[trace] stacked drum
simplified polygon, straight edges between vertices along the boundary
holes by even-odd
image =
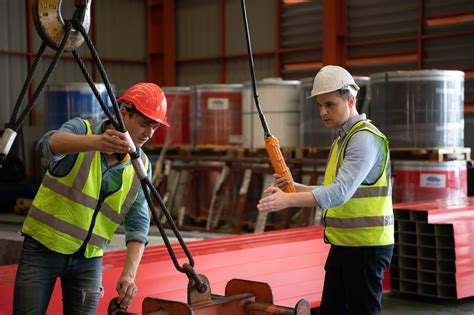
[[[68,83],[66,84],[60,84],[48,85],[45,94],[45,125],[48,130],[56,129],[69,119],[76,117],[87,119],[97,120],[105,117],[98,101],[87,83]],[[95,84],[106,104],[110,103],[104,84]]]
[[[162,89],[166,96],[167,102],[167,120],[170,124],[170,128],[163,126],[158,128],[158,129],[153,136],[152,143],[157,144],[178,145],[185,145],[190,143],[190,129],[189,116],[191,93],[191,88],[187,87],[163,87]]]
[[[400,71],[374,74],[370,77],[371,93],[371,118],[389,138],[392,147],[464,147],[464,73],[459,71],[421,70],[419,71]]]
[[[257,82],[257,88],[259,99],[259,103],[263,111],[271,133],[277,137],[281,147],[296,147],[300,145],[299,137],[300,119],[299,92],[300,81],[286,81],[279,79],[267,79],[262,81]],[[243,105],[242,116],[243,146],[249,148],[257,148],[265,146],[264,141],[263,129],[255,104],[252,85],[251,83],[245,83],[242,94],[242,101]]]
[[[192,145],[234,145],[241,144],[242,134],[242,93],[242,85],[238,84],[211,84],[207,85],[198,85],[193,87],[190,117]]]
[[[384,134],[388,137],[391,148],[451,148],[464,146],[464,73],[460,71],[422,70],[418,71],[400,71],[374,74],[370,78],[371,118]],[[420,161],[393,161],[394,189],[394,201],[409,201],[466,196],[466,161],[444,161],[440,162]]]

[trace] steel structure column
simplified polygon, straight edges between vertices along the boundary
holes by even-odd
[[[424,25],[425,21],[424,12],[424,0],[418,0],[418,29],[417,50],[418,54],[417,59],[417,69],[423,69],[423,41]]]
[[[331,64],[345,66],[347,50],[347,25],[346,2],[345,0],[323,0],[323,47],[322,60],[324,65]]]
[[[148,10],[148,33],[147,37],[148,41],[147,50],[148,50],[147,63],[147,78],[149,82],[153,82],[161,85],[172,86],[176,84],[176,78],[175,57],[176,53],[175,42],[175,0],[147,0]]]
[[[32,4],[30,0],[25,0],[26,15],[27,17],[26,21],[27,23],[27,71],[30,72],[33,60],[33,52],[32,29],[32,20],[33,22],[32,13]],[[28,92],[28,100],[32,97],[34,90],[34,80],[30,86]],[[30,120],[30,124],[34,124],[35,118],[35,110],[33,109],[29,115]]]
[[[282,2],[283,1],[279,0],[276,5],[276,15],[275,13],[276,19],[276,38],[275,59],[275,72],[277,77],[281,77],[282,70],[283,66],[281,63],[280,55],[281,45],[281,10]]]
[[[220,42],[220,82],[222,83],[226,83],[226,28],[226,0],[220,0]]]

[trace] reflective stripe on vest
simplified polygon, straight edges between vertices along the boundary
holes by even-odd
[[[390,161],[386,137],[367,121],[361,121],[353,125],[344,139],[337,138],[331,147],[328,165],[325,172],[324,184],[329,186],[335,179],[339,169],[343,164],[344,156],[348,141],[356,132],[365,131],[373,133],[381,142],[385,148],[384,154],[386,155],[384,169],[380,177],[371,185],[361,184],[357,189],[349,201],[342,205],[337,207],[327,209],[324,213],[325,235],[325,239],[332,244],[344,246],[376,246],[393,244],[394,240],[393,231],[394,221],[391,198]]]
[[[99,198],[102,179],[102,172],[100,152],[86,152],[78,154],[75,162],[69,173],[62,177],[56,177],[47,172],[31,207],[22,229],[24,233],[31,236],[42,243],[51,250],[66,254],[71,254],[78,250],[87,237],[94,218],[95,224],[87,244],[85,252],[85,257],[94,257],[103,255],[103,250],[111,240],[116,229],[123,220],[134,201],[141,187],[140,182],[135,174],[132,164],[123,168],[121,185],[118,190],[111,193],[101,202]],[[149,162],[144,153],[142,157],[147,170]],[[84,120],[87,127],[87,135],[91,134],[90,124]]]

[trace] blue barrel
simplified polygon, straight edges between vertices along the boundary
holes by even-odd
[[[65,84],[60,84],[48,85],[45,94],[45,127],[50,130],[59,128],[63,123],[72,118],[79,117],[86,119],[96,120],[103,119],[105,116],[96,97],[87,83],[69,83]],[[99,91],[107,106],[111,103],[104,84],[95,84]]]

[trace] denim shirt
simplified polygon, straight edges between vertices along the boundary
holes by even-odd
[[[313,187],[312,193],[316,201],[323,210],[341,205],[347,202],[352,196],[360,184],[372,184],[379,178],[382,173],[386,157],[383,146],[376,135],[368,131],[361,131],[354,134],[350,139],[346,147],[344,160],[342,166],[339,168],[336,180],[327,186],[317,186]],[[358,122],[366,119],[366,114],[361,114],[347,121],[338,132],[342,141],[347,135],[352,126]]]
[[[86,135],[86,127],[82,118],[73,118],[65,123],[57,130],[49,131],[42,136],[37,145],[37,149],[41,151],[46,159],[49,161],[49,171],[54,175],[58,176],[65,175],[72,167],[75,161],[77,154],[53,154],[49,145],[49,140],[52,135],[57,132],[67,132],[80,135]],[[148,235],[150,223],[150,218],[148,212],[148,206],[142,189],[140,189],[138,194],[130,209],[126,215],[123,222],[125,229],[125,241],[135,241],[148,244]],[[101,153],[102,179],[102,184],[100,194],[102,196],[108,193],[119,189],[122,183],[122,172],[125,167],[129,166],[131,162],[121,163],[112,167],[108,167],[107,153]],[[106,120],[100,121],[90,121],[93,134],[100,134],[104,132],[105,128]],[[148,176],[151,180],[151,168],[149,165],[148,170]],[[142,151],[138,149],[140,156]]]

